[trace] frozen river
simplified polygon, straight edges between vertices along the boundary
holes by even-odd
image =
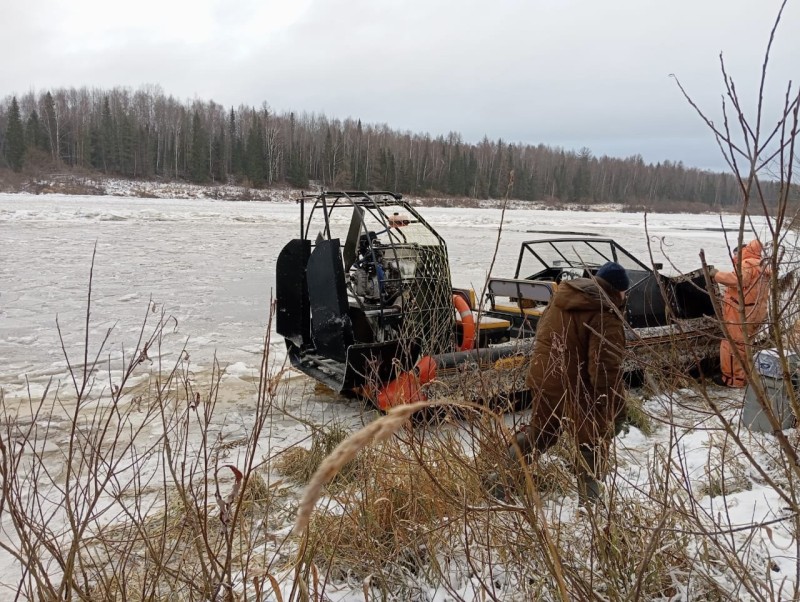
[[[175,357],[185,343],[195,367],[208,367],[214,355],[232,371],[257,373],[274,282],[274,262],[281,247],[299,232],[299,207],[293,204],[102,197],[0,195],[0,385],[7,399],[41,394],[49,378],[62,381],[66,366],[56,325],[57,320],[68,351],[82,359],[85,315],[92,254],[96,246],[92,291],[90,348],[95,349],[112,326],[105,357],[118,357],[123,347],[129,351],[135,343],[151,302],[174,318],[165,339],[164,357]],[[520,242],[561,233],[591,233],[612,237],[646,262],[648,247],[644,215],[632,213],[508,210],[505,216],[494,275],[512,276]],[[489,268],[501,221],[501,210],[427,208],[420,212],[447,240],[454,285],[480,288]],[[647,223],[656,261],[663,261],[667,272],[686,271],[700,267],[699,251],[704,248],[709,262],[726,268],[729,264],[719,215],[648,215]],[[273,359],[284,356],[283,344],[276,336],[272,342]],[[736,230],[738,216],[725,216],[724,226]],[[660,254],[662,246],[668,250],[667,259]]]

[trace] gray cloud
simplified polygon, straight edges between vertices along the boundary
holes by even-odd
[[[624,0],[600,3],[589,0],[498,0],[492,4],[473,0],[284,0],[223,2],[219,0],[142,0],[136,5],[121,2],[36,0],[18,4],[7,0],[3,9],[7,24],[0,45],[5,60],[0,63],[0,95],[61,86],[160,85],[165,92],[184,99],[212,99],[227,106],[268,104],[278,111],[323,112],[330,117],[351,117],[433,135],[460,132],[466,141],[479,141],[482,137],[576,149],[586,145],[597,155],[629,156],[640,153],[647,161],[674,160],[705,168],[725,169],[714,141],[681,94],[670,74],[675,73],[692,97],[718,121],[720,96],[724,91],[717,58],[721,51],[749,107],[753,107],[764,49],[780,2],[741,0],[672,1]],[[773,52],[768,92],[778,102],[788,80],[797,78],[799,8],[791,4],[785,13]]]

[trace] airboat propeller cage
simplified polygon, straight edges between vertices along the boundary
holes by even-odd
[[[286,341],[289,357],[294,366],[340,392],[380,385],[411,369],[421,355],[434,355],[455,351],[455,320],[446,244],[438,234],[400,195],[385,191],[331,191],[298,199],[301,209],[300,236],[287,244],[279,254],[276,272],[276,330]]]

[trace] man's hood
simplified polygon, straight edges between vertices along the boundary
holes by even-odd
[[[552,302],[563,311],[593,311],[610,310],[612,304],[606,299],[614,296],[614,292],[610,285],[601,280],[595,280],[587,278],[580,278],[575,280],[565,281],[559,284]]]

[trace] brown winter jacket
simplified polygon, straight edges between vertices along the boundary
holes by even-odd
[[[560,283],[549,306],[537,325],[535,343],[526,381],[534,400],[534,414],[540,415],[533,421],[543,425],[551,416],[566,417],[574,422],[579,443],[596,443],[607,437],[615,419],[624,407],[624,391],[622,383],[622,351],[625,345],[624,323],[612,308],[610,297],[615,298],[613,290],[604,280],[582,278]],[[602,287],[605,292],[604,296],[598,287]]]

